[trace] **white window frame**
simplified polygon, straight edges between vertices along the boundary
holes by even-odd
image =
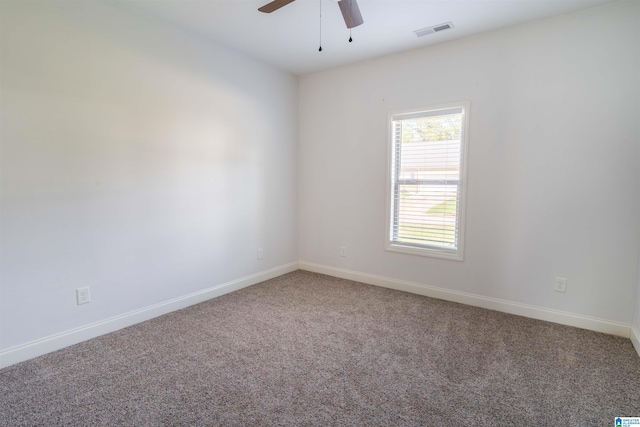
[[[387,172],[386,218],[385,231],[385,250],[394,252],[460,261],[464,261],[465,224],[467,177],[470,101],[461,101],[444,104],[432,105],[427,107],[388,111],[388,149]],[[456,250],[435,246],[413,244],[409,242],[401,242],[393,241],[393,226],[394,220],[393,216],[394,188],[394,162],[396,161],[394,151],[394,140],[393,117],[412,114],[420,115],[422,113],[428,115],[441,110],[451,109],[452,108],[462,108],[462,130],[459,193],[457,220],[457,227],[458,233]]]

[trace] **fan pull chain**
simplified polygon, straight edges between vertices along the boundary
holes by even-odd
[[[319,11],[320,9],[319,18],[319,47],[318,51],[321,52],[322,50],[322,45],[321,47],[322,39],[322,0],[319,0]]]
[[[353,15],[353,4],[352,0],[349,4],[351,15],[352,17]],[[351,34],[352,29],[350,28],[349,27],[349,32],[350,36],[349,38],[349,42],[350,44],[353,40]]]

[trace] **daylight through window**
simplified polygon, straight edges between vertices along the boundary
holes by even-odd
[[[391,114],[390,181],[387,249],[424,255],[462,260],[465,172],[466,124],[468,113],[468,102]]]

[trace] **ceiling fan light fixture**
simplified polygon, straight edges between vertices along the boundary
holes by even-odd
[[[357,3],[357,0],[340,0],[338,3],[346,25],[350,29],[356,27],[360,25],[364,22]]]
[[[338,4],[345,23],[349,30],[360,25],[364,22],[356,0],[332,0],[333,2]],[[266,13],[271,13],[291,3],[296,0],[273,0],[270,2],[257,9],[261,12]],[[320,22],[319,31],[320,45],[318,51],[322,51],[322,0],[319,0],[319,14]],[[349,42],[353,41],[350,30]]]

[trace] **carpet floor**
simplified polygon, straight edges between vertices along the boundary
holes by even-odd
[[[640,416],[640,359],[627,339],[377,287],[303,271],[298,271],[0,370],[0,426],[443,426],[613,426],[616,416]]]

